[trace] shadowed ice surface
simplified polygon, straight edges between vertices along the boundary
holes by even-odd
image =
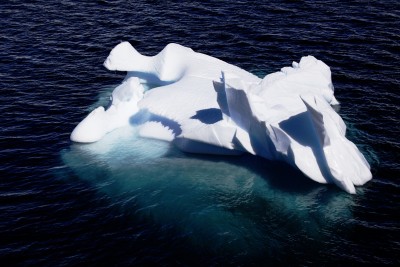
[[[272,253],[276,259],[283,247],[298,247],[307,245],[307,240],[313,240],[313,244],[325,241],[324,231],[338,227],[346,228],[343,223],[352,219],[353,198],[333,186],[320,185],[310,181],[299,172],[285,164],[267,161],[261,158],[249,155],[239,156],[201,156],[182,153],[166,142],[141,138],[134,127],[129,126],[112,132],[99,142],[91,144],[73,144],[69,149],[64,151],[62,157],[65,163],[82,179],[86,180],[98,189],[99,194],[105,194],[118,205],[127,210],[131,209],[128,213],[170,228],[187,238],[195,250],[203,250],[231,257],[265,256],[265,252]]]

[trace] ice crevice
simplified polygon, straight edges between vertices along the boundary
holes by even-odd
[[[286,67],[261,79],[244,70],[213,57],[195,52],[191,49],[177,44],[169,44],[156,56],[143,56],[126,41],[117,45],[110,53],[103,65],[109,70],[128,71],[124,81],[113,90],[111,105],[106,109],[99,107],[93,111],[77,125],[71,134],[71,141],[85,143],[96,142],[115,129],[129,125],[139,128],[140,136],[164,140],[172,143],[185,152],[231,155],[249,153],[271,160],[281,160],[297,168],[312,180],[321,183],[332,183],[350,193],[356,193],[355,186],[363,185],[372,178],[369,164],[354,144],[346,138],[346,125],[331,106],[339,104],[334,95],[330,69],[326,64],[312,56],[302,57],[299,63],[293,62],[291,67]]]

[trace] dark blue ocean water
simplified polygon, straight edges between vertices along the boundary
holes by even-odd
[[[0,3],[0,174],[0,262],[2,266],[101,266],[164,265],[168,266],[271,265],[400,265],[400,226],[399,222],[400,168],[399,113],[400,93],[400,2],[395,0],[366,1],[178,1],[14,1]],[[187,155],[162,142],[138,139],[130,130],[116,131],[100,143],[92,145],[71,144],[69,135],[73,128],[96,105],[105,101],[114,87],[120,83],[125,74],[107,71],[102,65],[110,50],[121,41],[129,41],[141,54],[154,55],[170,42],[178,43],[241,67],[261,77],[288,65],[306,55],[313,55],[331,67],[336,98],[341,102],[340,114],[348,126],[348,138],[358,146],[370,163],[374,177],[372,181],[357,190],[357,195],[349,195],[332,186],[315,184],[287,166],[250,156],[230,157]]]

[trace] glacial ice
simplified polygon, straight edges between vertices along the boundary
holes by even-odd
[[[156,56],[145,56],[136,51],[128,42],[122,42],[111,51],[104,64],[108,70],[127,71],[126,79],[112,92],[111,103],[107,110],[101,107],[94,110],[82,121],[76,127],[71,134],[71,141],[86,143],[95,142],[101,139],[108,133],[123,126],[130,125],[138,128],[141,136],[169,141],[185,152],[198,153],[232,155],[247,153],[258,155],[267,159],[284,161],[297,168],[311,179],[320,183],[333,183],[349,193],[355,193],[355,186],[363,185],[372,178],[369,164],[354,144],[345,137],[346,127],[342,119],[331,106],[338,104],[334,94],[330,69],[325,63],[311,56],[301,58],[299,63],[293,62],[291,67],[284,67],[278,72],[270,74],[261,79],[244,70],[217,59],[177,44],[169,44]]]

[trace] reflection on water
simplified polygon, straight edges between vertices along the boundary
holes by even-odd
[[[320,242],[328,242],[338,227],[345,229],[350,227],[348,223],[352,217],[353,197],[332,186],[317,184],[285,164],[267,161],[261,158],[249,155],[237,156],[219,156],[184,154],[168,143],[138,137],[135,128],[129,126],[110,133],[102,140],[93,144],[74,144],[62,154],[63,162],[80,177],[98,189],[100,195],[105,193],[131,216],[138,216],[170,228],[189,239],[194,248],[234,257],[264,255],[270,253],[277,257],[282,250],[295,250],[305,246],[314,246]]]

